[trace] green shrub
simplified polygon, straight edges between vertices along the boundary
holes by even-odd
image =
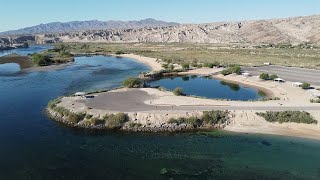
[[[270,79],[269,74],[265,73],[261,73],[259,77],[261,79],[265,80],[269,80]]]
[[[72,123],[77,123],[84,119],[84,118],[86,114],[84,113],[71,113],[68,118],[68,120]]]
[[[141,80],[138,78],[129,77],[129,78],[124,81],[123,80],[123,84],[122,82],[123,86],[127,87],[128,88],[136,88],[141,86]]]
[[[182,64],[182,69],[187,70],[189,70],[190,66],[189,64],[185,63],[186,64]]]
[[[189,117],[184,117],[174,118],[170,118],[168,122],[170,124],[174,124],[178,125],[185,124],[192,125],[194,127],[200,127],[202,125],[202,121],[198,118],[193,116]]]
[[[124,52],[120,50],[121,51],[116,51],[115,54],[117,55],[121,55],[126,53]]]
[[[227,122],[229,118],[228,116],[229,112],[227,111],[205,111],[201,117],[199,118],[193,116],[189,117],[170,118],[168,122],[170,124],[178,124],[176,125],[184,124],[188,124],[193,126],[194,127],[199,127],[205,124],[211,125],[220,124]]]
[[[241,67],[238,65],[234,65],[230,67],[230,69],[231,73],[240,74],[241,74]]]
[[[309,83],[303,82],[303,84],[301,86],[302,89],[309,89],[311,85]]]
[[[182,88],[178,87],[173,90],[174,95],[179,96],[185,95],[183,93],[183,92]]]
[[[129,118],[127,114],[121,113],[117,113],[119,114],[112,114],[108,115],[108,114],[103,117],[104,121],[106,122],[106,126],[109,128],[114,129],[118,129],[122,127],[125,122],[129,121]]]
[[[130,124],[129,122],[129,127],[132,128],[137,127],[141,127],[143,125],[140,123],[131,122]]]
[[[230,65],[228,69],[225,69],[221,71],[221,74],[225,76],[231,74],[235,73],[236,74],[241,74],[241,67],[238,65]]]
[[[221,74],[225,76],[232,74],[230,70],[226,69],[225,69],[221,71]]]
[[[271,80],[274,80],[279,77],[275,74],[272,74],[270,77]]]
[[[49,101],[48,106],[51,110],[52,109],[56,107],[56,105],[60,103],[61,102],[61,98],[59,98]]]
[[[48,57],[49,56],[47,56],[40,54],[34,53],[32,56],[32,61],[39,66],[46,66],[48,65],[50,61]]]
[[[105,124],[105,121],[102,119],[96,118],[98,117],[94,117],[90,119],[91,124],[95,126]]]
[[[59,54],[62,56],[69,57],[73,57],[73,55],[69,52],[64,51]]]
[[[85,118],[88,119],[90,119],[94,116],[90,114],[86,114]]]
[[[162,64],[161,67],[165,69],[168,69],[169,65],[170,64],[165,63],[167,64]]]
[[[320,103],[320,99],[319,98],[317,99],[310,99],[310,102],[313,103]]]
[[[224,123],[229,119],[228,114],[230,113],[227,111],[221,111],[217,110],[219,111],[204,111],[202,117],[203,121],[208,124],[212,125]]]
[[[280,112],[276,111],[268,111],[264,113],[255,113],[258,115],[262,117],[266,120],[270,122],[277,122],[282,123],[289,122],[300,123],[313,124],[317,124],[317,122],[308,112],[302,111],[284,111]]]

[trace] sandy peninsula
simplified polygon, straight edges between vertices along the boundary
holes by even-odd
[[[189,74],[205,75],[249,86],[253,86],[267,92],[270,96],[278,98],[280,100],[260,101],[227,101],[211,99],[205,99],[182,96],[175,96],[172,92],[162,91],[157,89],[149,88],[130,89],[124,88],[102,93],[92,94],[93,98],[71,97],[64,97],[57,106],[65,108],[73,112],[86,112],[94,116],[99,117],[106,114],[122,112],[128,114],[131,122],[138,123],[146,127],[160,128],[169,126],[168,122],[170,118],[198,116],[204,111],[217,110],[225,111],[226,110],[230,111],[230,121],[223,126],[225,130],[246,133],[259,133],[302,137],[316,139],[320,139],[320,124],[276,123],[268,122],[256,114],[256,112],[293,110],[291,111],[304,111],[309,112],[319,123],[320,119],[320,104],[310,102],[311,95],[309,91],[297,87],[293,87],[291,82],[279,83],[261,80],[255,76],[247,77],[240,75],[233,75],[223,76],[216,73],[222,69],[204,69],[191,70]],[[146,64],[154,70],[160,70],[162,65],[153,58],[148,58],[130,54],[128,55],[122,55],[122,57],[129,57]]]

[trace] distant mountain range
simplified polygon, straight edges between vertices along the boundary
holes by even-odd
[[[20,33],[26,34],[37,33],[32,35],[0,35],[0,46],[5,47],[11,44],[19,44],[32,41],[40,44],[62,42],[90,42],[113,43],[128,43],[147,42],[170,43],[230,43],[269,44],[296,44],[307,43],[320,44],[320,15],[315,15],[311,16],[306,16],[278,19],[256,20],[233,22],[221,22],[201,24],[183,24],[171,23],[149,19],[138,21],[131,21],[127,22],[117,21],[109,21],[105,22],[95,21],[84,21],[64,23],[51,23],[15,31],[5,32],[13,34]]]
[[[168,22],[157,20],[150,18],[138,21],[100,21],[96,20],[84,21],[59,22],[55,22],[28,27],[16,30],[12,30],[3,32],[0,32],[1,35],[21,35],[34,34],[57,33],[61,33],[94,30],[121,29],[142,28],[155,27],[174,26],[180,24],[173,22]]]

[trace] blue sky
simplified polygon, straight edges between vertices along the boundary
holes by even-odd
[[[307,15],[320,14],[320,0],[228,0],[152,0],[3,0],[0,3],[0,31],[15,29],[35,25],[42,23],[54,22],[58,21],[63,22],[77,20],[90,20],[94,19],[101,20],[138,20],[148,18],[153,18],[168,21],[173,21],[183,23],[198,23],[222,21],[231,21],[257,19],[286,17]]]

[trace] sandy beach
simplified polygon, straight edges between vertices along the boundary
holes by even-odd
[[[145,64],[150,67],[152,71],[158,71],[162,69],[161,64],[157,62],[157,59],[153,58],[145,57],[133,54],[125,54],[121,55],[118,56],[122,57],[125,57],[133,59]]]

